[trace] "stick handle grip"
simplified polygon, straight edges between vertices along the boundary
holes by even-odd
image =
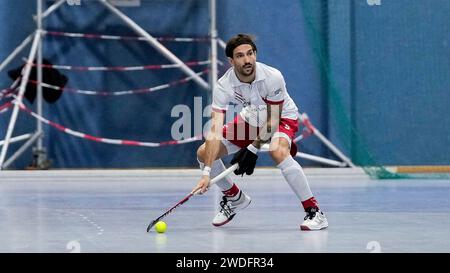
[[[238,163],[235,163],[227,169],[215,177],[211,180],[209,186],[210,186],[214,184],[218,181],[229,175],[231,173],[238,168]],[[194,194],[197,194],[200,190],[199,188]]]

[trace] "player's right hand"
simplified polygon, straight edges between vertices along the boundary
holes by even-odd
[[[210,181],[210,177],[205,175],[204,174],[192,191],[191,192],[191,193],[195,193],[196,191],[200,189],[199,194],[203,194],[204,193],[208,190]]]

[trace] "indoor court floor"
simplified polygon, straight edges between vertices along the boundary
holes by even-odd
[[[0,171],[0,252],[38,252],[65,253],[72,252],[95,253],[113,252],[178,253],[253,253],[356,252],[360,253],[377,252],[450,252],[450,180],[371,180],[360,171],[352,171],[348,169],[326,169],[304,168],[312,190],[329,221],[329,228],[321,231],[299,231],[299,225],[303,220],[304,214],[296,197],[282,177],[277,168],[259,168],[252,176],[238,177],[232,174],[233,179],[252,199],[251,205],[239,214],[228,224],[219,228],[212,226],[211,221],[217,210],[220,197],[219,192],[215,186],[203,196],[195,196],[164,219],[168,226],[166,233],[146,232],[148,223],[159,216],[187,195],[197,182],[201,171],[192,169],[108,170]]]

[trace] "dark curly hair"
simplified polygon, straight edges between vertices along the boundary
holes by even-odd
[[[227,57],[233,58],[233,52],[235,48],[243,44],[247,44],[251,45],[254,52],[258,51],[254,42],[254,38],[252,35],[244,34],[238,34],[230,39],[227,43],[226,45],[225,52]]]

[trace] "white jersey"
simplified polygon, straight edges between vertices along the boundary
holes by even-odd
[[[286,88],[286,84],[280,71],[262,63],[256,62],[256,71],[255,80],[250,84],[241,82],[237,77],[233,68],[230,68],[218,81],[217,87],[213,94],[213,98],[212,107],[213,111],[222,112],[226,112],[229,108],[229,103],[239,108],[236,110],[244,120],[252,126],[261,127],[267,122],[267,104],[282,104],[282,112],[281,117],[296,120],[298,117],[298,108],[287,92]]]

